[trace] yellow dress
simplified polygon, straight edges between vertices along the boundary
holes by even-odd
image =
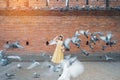
[[[57,43],[54,53],[52,58],[52,62],[56,63],[60,63],[62,59],[63,60],[64,59],[63,46],[63,41],[58,40]]]

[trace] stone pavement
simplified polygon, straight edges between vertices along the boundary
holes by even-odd
[[[38,66],[30,70],[27,70],[27,67],[32,63],[30,62],[13,62],[11,63],[6,66],[0,66],[0,80],[57,80],[59,76],[60,75],[56,72],[52,72],[52,71],[48,69],[48,64],[47,66],[46,62],[40,62],[41,65]],[[70,80],[120,80],[120,62],[82,62],[85,68],[85,72],[78,77]],[[5,75],[5,73],[10,73],[15,75],[10,79],[8,79]],[[39,78],[35,78],[33,77],[33,73],[35,73],[36,71],[36,73],[41,75],[40,76]],[[22,66],[22,68],[20,69],[17,68],[17,64],[21,64]]]

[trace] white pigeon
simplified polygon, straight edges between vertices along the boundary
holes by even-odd
[[[69,0],[66,0],[66,7],[70,6],[69,5]]]
[[[21,69],[22,67],[22,65],[21,64],[17,64],[17,68]]]
[[[111,60],[113,60],[113,58],[108,56],[109,55],[105,55],[105,59],[106,61]]]
[[[35,67],[40,65],[40,63],[36,61],[32,61],[34,62],[26,69],[31,69]]]
[[[64,60],[61,62],[63,69],[62,75],[57,79],[59,80],[70,80],[71,76],[73,78],[79,77],[78,76],[84,72],[84,67],[81,62],[74,57],[68,60]],[[72,62],[72,64],[69,63]]]
[[[19,59],[17,60],[22,61],[22,58],[19,56],[7,56],[7,58],[14,59]]]
[[[107,35],[108,40],[111,40],[113,36],[113,35],[110,31]]]

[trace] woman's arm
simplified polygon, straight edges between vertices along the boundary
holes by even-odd
[[[57,41],[58,40],[58,36],[56,36],[53,40]]]

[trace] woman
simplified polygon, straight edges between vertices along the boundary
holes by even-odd
[[[55,63],[59,64],[61,61],[62,60],[64,59],[64,52],[63,54],[64,50],[63,41],[63,36],[61,35],[59,36],[57,36],[54,40],[57,42],[55,50],[52,58],[52,62]]]

